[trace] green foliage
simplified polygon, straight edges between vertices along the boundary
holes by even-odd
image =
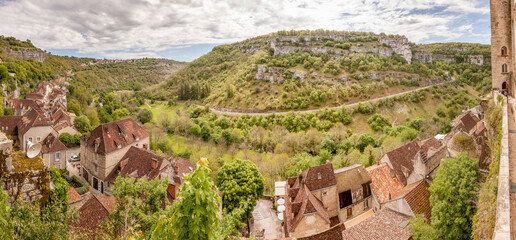
[[[81,105],[80,104],[77,100],[73,99],[67,103],[67,108],[69,113],[70,112],[76,114],[78,116],[82,115]]]
[[[75,145],[79,145],[80,143],[80,134],[76,134],[72,136],[72,135],[68,133],[64,133],[59,136],[59,141],[60,141],[64,144],[68,146]]]
[[[229,213],[231,213],[238,208],[242,208],[243,212],[240,220],[244,220],[250,217],[257,200],[264,195],[264,179],[253,162],[246,160],[235,159],[230,162],[224,164],[217,174],[217,185],[220,191],[224,192],[223,205],[223,209]]]
[[[440,233],[429,224],[426,222],[426,218],[421,215],[416,215],[415,217],[410,219],[410,230],[412,234],[412,238],[415,240],[436,240],[441,239],[440,234],[439,236]]]
[[[141,123],[144,124],[151,121],[153,116],[152,117],[152,112],[146,109],[141,109],[138,113],[138,118]]]
[[[75,118],[74,122],[74,126],[78,131],[82,133],[86,133],[90,131],[91,130],[91,126],[89,120],[86,116],[82,115]]]
[[[479,174],[478,160],[469,158],[467,153],[461,153],[454,159],[445,159],[441,162],[441,166],[437,169],[437,173],[432,184],[429,189],[430,193],[430,202],[432,206],[432,217],[431,222],[433,227],[438,231],[440,235],[448,239],[469,239],[471,235],[472,225],[472,219],[475,212],[474,200],[478,186]]]
[[[0,65],[0,82],[2,82],[2,83],[6,81],[10,78],[9,73],[6,66],[2,65]]]
[[[156,144],[157,149],[164,153],[170,153],[172,152],[171,143],[169,139],[168,138],[164,138],[164,139],[159,140]]]
[[[217,204],[221,201],[216,189],[214,190],[214,184],[209,176],[210,170],[207,166],[208,164],[207,160],[202,159],[197,165],[195,170],[189,174],[185,176],[185,182],[180,188],[176,202],[173,206],[173,213],[171,225],[174,230],[175,238],[185,240],[207,240],[212,239],[218,226],[220,221],[218,217],[218,209]]]
[[[367,120],[368,123],[374,131],[378,131],[382,130],[385,126],[390,126],[390,123],[387,118],[379,114],[375,114]]]
[[[14,113],[12,109],[10,108],[4,108],[3,111],[3,115],[6,116],[10,116],[14,115]]]
[[[114,238],[122,238],[126,236],[138,231],[149,232],[158,221],[161,216],[166,213],[161,206],[168,201],[166,196],[167,192],[168,181],[157,178],[150,181],[145,178],[140,179],[128,178],[119,176],[111,188],[112,192],[117,204],[109,219],[102,227]]]

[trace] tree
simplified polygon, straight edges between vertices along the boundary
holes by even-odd
[[[426,222],[426,218],[421,215],[415,215],[417,216],[411,219],[410,220],[410,230],[412,233],[412,237],[416,240],[436,240],[440,238],[438,231],[431,226],[431,225]]]
[[[98,112],[98,117],[101,123],[107,123],[113,121],[112,116],[108,113],[106,109],[102,108],[100,108]]]
[[[141,109],[138,114],[138,118],[140,121],[140,122],[144,124],[151,121],[153,116],[151,111],[147,109]]]
[[[77,116],[82,115],[81,105],[80,104],[77,100],[73,99],[72,98],[67,104],[68,111],[77,115]]]
[[[474,200],[478,184],[479,173],[478,160],[469,158],[467,153],[461,153],[454,159],[445,159],[441,162],[441,166],[437,169],[437,173],[433,183],[429,188],[430,196],[430,202],[432,206],[432,215],[431,224],[445,239],[467,239],[471,236],[472,218],[475,212]]]
[[[264,190],[264,179],[253,162],[246,160],[235,159],[230,162],[224,164],[217,174],[217,185],[224,194],[223,205],[224,210],[229,213],[238,208],[243,208],[244,212],[241,220],[244,220],[250,217],[258,199],[263,196]]]
[[[15,114],[14,113],[12,109],[10,108],[4,108],[3,111],[3,115],[7,116],[11,116]]]
[[[165,213],[162,207],[163,203],[168,202],[166,197],[167,191],[168,181],[157,178],[150,181],[145,178],[139,179],[127,178],[119,176],[116,180],[114,185],[111,189],[117,204],[108,221],[103,226],[104,229],[109,229],[110,234],[114,237],[122,237],[133,233],[125,231],[139,231],[148,232],[158,221],[159,217]]]
[[[83,116],[76,117],[74,121],[74,126],[79,132],[84,133],[89,132],[91,128],[91,126],[89,120],[86,116],[82,115]]]
[[[9,73],[6,66],[4,65],[0,65],[0,82],[4,82],[9,79]]]
[[[221,201],[213,182],[209,176],[210,172],[207,159],[201,159],[197,164],[196,169],[184,177],[185,183],[180,187],[176,202],[173,206],[173,215],[170,221],[174,232],[169,232],[167,237],[172,238],[174,233],[177,239],[188,240],[207,240],[212,239],[219,224],[218,212],[218,208],[217,204]]]

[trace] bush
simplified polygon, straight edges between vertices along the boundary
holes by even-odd
[[[186,150],[182,152],[179,152],[177,155],[177,157],[186,159],[190,159],[190,158],[192,154],[191,150]]]

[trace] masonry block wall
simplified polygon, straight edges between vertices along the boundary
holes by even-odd
[[[509,94],[515,97],[515,90],[514,83],[512,80],[512,72],[514,68],[514,51],[515,47],[514,42],[514,17],[512,13],[514,9],[515,4],[514,0],[491,0],[491,46],[492,54],[491,58],[492,64],[492,89],[501,89],[505,87],[509,90]]]

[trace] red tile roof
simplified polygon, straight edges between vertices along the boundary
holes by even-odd
[[[428,190],[429,184],[424,180],[420,181],[412,184],[406,187],[401,191],[398,194],[395,198],[404,198],[414,214],[423,214],[427,219],[430,223],[431,216],[431,212],[432,208],[429,200],[430,194]]]
[[[133,143],[137,141],[136,139],[142,139],[149,136],[144,127],[140,125],[130,118],[120,120],[103,124],[99,126],[89,133],[83,136],[83,138],[86,142],[88,146],[95,147],[96,142],[98,145],[97,153],[107,153],[116,150],[118,144],[122,148]]]
[[[356,240],[404,240],[411,239],[411,234],[407,227],[410,217],[393,211],[387,208],[383,208],[372,216],[352,227],[343,231],[343,239]]]
[[[116,205],[115,199],[111,196],[107,196],[95,195],[93,194],[89,200],[79,209],[79,220],[76,226],[84,230],[94,232],[100,223],[106,219],[109,218],[110,214],[114,209]]]
[[[7,101],[7,104],[9,108],[18,109],[34,109],[40,112],[42,111],[40,107],[36,101],[31,99],[9,99],[5,101]]]
[[[3,132],[7,135],[13,136],[17,136],[18,134],[17,124],[21,121],[22,116],[0,116],[0,126]]]
[[[301,173],[301,176],[304,181],[306,185],[310,190],[310,191],[314,191],[320,189],[335,185],[337,184],[332,163],[326,163],[326,164],[310,167]],[[299,176],[294,178],[294,185],[290,186],[295,188],[300,186],[300,180]]]
[[[322,204],[311,192],[307,185],[303,184],[293,200],[289,197],[287,197],[286,206],[287,230],[290,232],[295,230],[295,228],[301,220],[305,214],[316,213],[320,215],[322,219],[330,225],[330,220],[328,215],[325,209]]]
[[[371,166],[366,169],[371,177],[372,181],[372,190],[375,195],[380,203],[389,200],[398,192],[403,189],[403,186],[395,177],[394,171],[390,169],[389,165],[385,164]]]
[[[457,128],[467,133],[469,133],[471,129],[473,129],[478,121],[480,121],[471,111],[467,111],[461,116],[459,116],[459,120],[456,125],[455,128]]]
[[[41,152],[44,153],[48,153],[60,151],[64,151],[68,149],[58,138],[51,133],[44,139],[44,140],[40,142],[42,146],[42,148]]]
[[[24,135],[27,131],[33,127],[40,126],[52,126],[52,123],[49,118],[40,113],[33,109],[32,109],[26,113],[21,119],[17,126],[18,126],[19,134],[20,136]]]
[[[397,178],[403,185],[407,185],[407,180],[405,176],[405,173],[409,174],[413,172],[414,169],[413,162],[415,155],[419,152],[420,148],[418,143],[419,139],[416,139],[398,148],[391,151],[386,154],[388,157],[394,171],[396,172]]]
[[[140,148],[133,146],[132,145],[123,157],[122,157],[118,167],[117,166],[109,176],[107,180],[113,183],[118,175],[126,177],[140,178],[145,177],[149,179],[153,179],[157,177],[160,172],[163,164],[168,164],[168,162],[163,156],[157,155],[150,151]],[[120,170],[119,172],[116,170]]]
[[[323,232],[318,233],[313,235],[299,238],[296,239],[300,240],[342,240],[343,236],[342,232],[345,228],[343,224],[341,223]]]
[[[68,199],[68,203],[71,204],[81,201],[83,199],[81,195],[79,195],[75,189],[76,188],[71,187],[70,188],[67,194],[69,198]]]

